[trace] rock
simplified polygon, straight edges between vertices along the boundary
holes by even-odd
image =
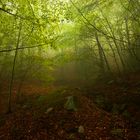
[[[49,107],[45,113],[46,114],[47,114],[53,111],[53,108],[51,106],[50,109]]]
[[[114,80],[111,80],[106,83],[109,85],[114,83]]]
[[[68,110],[76,111],[77,110],[75,101],[73,96],[69,96],[67,99],[66,104],[65,102],[64,108],[66,108]]]
[[[23,109],[27,109],[28,108],[28,104],[27,106],[26,104],[22,106]]]
[[[78,128],[78,132],[80,133],[84,133],[84,128],[81,124]]]

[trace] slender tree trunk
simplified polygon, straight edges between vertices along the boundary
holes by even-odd
[[[115,35],[111,26],[110,23],[107,18],[103,15],[106,21],[111,33],[113,41],[117,51],[119,57],[122,65],[123,67],[123,72],[125,69],[125,64],[122,56],[119,48],[115,38]]]
[[[130,63],[129,58],[130,58],[134,57],[132,52],[131,49],[131,44],[129,32],[128,27],[128,25],[125,26],[127,26],[126,28],[127,32],[126,30],[127,33],[125,34],[127,34],[125,39],[125,37],[122,32],[123,28],[118,28],[119,32],[120,36],[119,34],[120,38],[121,40],[122,38],[122,43],[120,44],[121,48],[121,53],[122,51],[124,58],[123,56],[126,66],[127,70],[129,71],[133,71],[134,73],[135,69],[135,65],[131,62]],[[127,38],[127,43],[124,43],[124,39],[125,41]],[[128,57],[126,57],[127,55]]]
[[[29,67],[24,73],[21,79],[20,80],[20,81],[17,92],[17,98],[16,96],[17,100],[16,98],[17,102],[20,102],[21,97],[22,93],[21,95],[21,90],[25,80],[27,74],[29,70]]]
[[[20,80],[20,81],[17,92],[17,96],[16,99],[17,97],[17,102],[20,102],[21,96],[22,94],[21,93],[22,87],[25,81],[26,77],[27,73],[28,74],[32,67],[32,63],[33,61],[32,59],[30,63],[30,60],[28,64],[27,63],[28,66],[24,72]]]
[[[16,60],[18,52],[18,47],[19,47],[21,32],[22,28],[22,24],[20,20],[20,28],[19,29],[17,41],[15,53],[13,61],[13,65],[12,70],[11,79],[9,92],[8,105],[8,109],[7,113],[11,113],[12,109],[11,111],[11,105],[12,91],[13,83],[15,72],[15,68]]]
[[[95,33],[95,38],[96,38],[97,46],[98,46],[98,50],[99,50],[99,57],[100,57],[100,66],[101,66],[101,71],[103,74],[105,74],[105,63],[106,63],[106,65],[108,70],[111,73],[111,69],[109,65],[108,60],[107,59],[104,51],[103,48],[102,48],[101,43],[100,43],[97,32]],[[106,62],[104,63],[104,62]]]
[[[113,54],[113,56],[116,66],[118,70],[119,74],[121,74],[120,68],[117,60],[115,52],[108,38],[106,37],[108,43]]]
[[[127,42],[128,50],[131,56],[133,56],[133,54],[131,50],[133,50],[131,48],[130,39],[129,30],[128,23],[128,19],[125,19],[126,32],[127,40],[128,44]]]

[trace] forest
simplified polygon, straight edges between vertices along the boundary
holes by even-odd
[[[0,0],[0,140],[140,140],[140,0]]]

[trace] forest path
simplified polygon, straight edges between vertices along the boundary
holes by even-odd
[[[95,140],[93,139],[101,140],[140,140],[140,115],[139,106],[140,97],[139,74],[135,74],[125,78],[127,80],[119,83],[117,83],[110,81],[106,84],[98,84],[91,87],[84,88],[76,87],[52,86],[48,87],[42,86],[38,84],[29,83],[25,84],[22,88],[22,99],[19,103],[14,100],[16,96],[14,96],[12,104],[13,109],[13,113],[0,115],[0,140],[22,140],[20,139],[27,140],[67,140],[71,139],[76,140]],[[68,110],[64,106],[69,96],[75,97],[78,104],[76,111],[72,110]],[[6,102],[4,96],[0,96],[2,101],[5,101],[6,106]],[[15,90],[14,95],[16,95],[16,87],[18,84],[12,88]],[[5,92],[0,92],[3,94]]]

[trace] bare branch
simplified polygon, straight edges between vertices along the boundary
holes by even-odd
[[[0,53],[7,52],[16,51],[16,49],[21,50],[25,49],[36,48],[42,46],[47,45],[45,42],[44,44],[40,44],[27,47],[21,47],[17,48],[9,49],[0,50]],[[48,44],[49,44],[49,43],[48,42]]]

